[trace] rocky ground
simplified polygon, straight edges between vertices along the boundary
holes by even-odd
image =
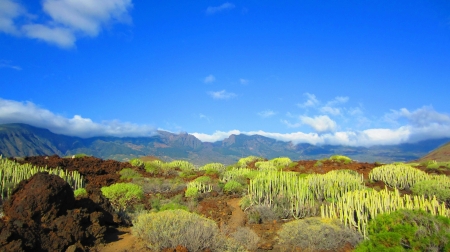
[[[14,191],[12,197],[3,203],[3,216],[0,222],[0,251],[146,251],[135,237],[131,235],[130,230],[114,212],[108,200],[101,195],[100,188],[120,181],[119,171],[132,165],[128,163],[100,159],[92,157],[74,158],[61,158],[57,156],[50,157],[28,157],[20,161],[40,166],[55,167],[60,167],[70,171],[75,170],[81,173],[87,181],[88,198],[75,199],[71,189],[63,180],[56,176],[45,174],[37,174],[27,181],[22,181]],[[277,231],[283,225],[282,221],[274,221],[258,223],[249,223],[246,214],[240,208],[238,204],[239,200],[238,196],[211,193],[199,200],[196,211],[201,214],[216,221],[219,226],[234,230],[240,226],[247,226],[257,233],[261,239],[257,251],[277,250],[275,240]],[[364,175],[367,180],[369,172],[378,164],[364,163],[355,163],[346,164],[328,161],[323,161],[321,165],[315,165],[317,161],[300,161],[290,170],[305,173],[325,173],[332,170],[341,169],[350,169]],[[369,186],[383,188],[384,183],[376,183]],[[141,169],[134,167],[145,176],[155,176],[146,173]],[[182,247],[171,251],[184,251]],[[340,251],[348,251],[347,247]]]

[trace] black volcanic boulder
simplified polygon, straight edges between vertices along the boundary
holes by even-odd
[[[13,219],[17,219],[25,221],[32,220],[37,223],[43,223],[52,221],[59,216],[66,214],[67,210],[72,208],[75,202],[74,194],[71,188],[63,179],[58,176],[44,173],[38,173],[27,181],[22,181],[14,190],[9,200],[4,203],[3,211],[6,216]]]
[[[108,200],[97,190],[88,190],[89,197],[75,200],[72,190],[68,184],[58,176],[45,173],[38,173],[26,181],[22,181],[13,191],[12,196],[4,204],[3,210],[4,216],[0,223],[0,251],[66,251],[70,246],[70,250],[84,251],[86,246],[90,246],[103,241],[103,237],[109,226],[118,224],[119,218],[114,213]]]

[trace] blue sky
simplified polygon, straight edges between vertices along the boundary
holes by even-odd
[[[450,2],[446,1],[217,1],[197,1],[182,4],[178,1],[86,0],[44,0],[40,1],[0,0],[0,123],[20,122],[48,128],[54,132],[85,137],[100,135],[129,136],[149,136],[157,129],[175,132],[189,132],[204,141],[218,141],[233,134],[259,134],[294,143],[366,145],[393,144],[450,136]]]

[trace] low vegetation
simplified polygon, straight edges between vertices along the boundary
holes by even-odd
[[[284,156],[268,160],[261,157],[252,156],[239,159],[237,163],[227,166],[216,162],[199,167],[183,160],[167,162],[158,160],[144,161],[137,159],[130,160],[131,167],[116,172],[121,175],[119,182],[101,188],[102,192],[119,214],[129,216],[133,225],[133,234],[140,238],[153,252],[181,245],[190,251],[200,251],[207,249],[214,251],[254,251],[264,243],[262,234],[255,232],[254,227],[260,225],[272,225],[277,227],[276,249],[287,251],[299,250],[304,251],[337,251],[345,247],[357,247],[357,251],[401,251],[408,249],[419,251],[449,251],[450,234],[450,180],[448,176],[426,173],[430,169],[446,169],[441,163],[435,168],[432,162],[417,165],[400,163],[379,165],[363,174],[353,167],[358,163],[345,156],[337,155],[314,162],[310,161],[307,173],[304,162],[295,162]],[[239,205],[245,215],[245,223],[231,231],[222,230],[227,225],[222,225],[231,212],[213,218],[214,210],[203,210],[206,199],[219,198],[212,204],[217,204],[235,197],[240,198]],[[15,183],[26,177],[18,174],[29,173],[30,169],[41,170],[46,168],[33,167],[2,159],[0,165],[1,198],[6,198],[13,185],[7,174],[16,173]],[[74,172],[70,174],[59,171],[71,183],[76,197],[84,197],[86,193],[82,178]],[[311,167],[320,170],[322,174],[311,172]],[[332,172],[323,168],[333,167]],[[386,185],[382,190],[379,185]],[[401,225],[401,220],[407,221]]]
[[[120,179],[125,180],[130,180],[130,179],[142,177],[142,175],[138,172],[130,168],[124,168],[118,173],[121,175]]]
[[[292,221],[284,224],[279,232],[278,231],[279,242],[284,251],[295,251],[295,249],[299,249],[302,251],[322,251],[320,250],[334,251],[338,250],[348,243],[355,246],[362,241],[362,237],[359,233],[352,229],[344,226],[339,220],[326,218],[314,217],[310,218]]]
[[[355,251],[359,252],[370,251],[450,251],[450,219],[442,216],[435,216],[423,211],[399,210],[391,213],[379,215],[370,221],[368,228],[368,239],[359,245]]]
[[[146,213],[138,215],[133,222],[133,234],[143,240],[147,247],[155,251],[161,251],[165,248],[174,248],[180,245],[186,248],[190,251],[201,251],[208,249],[215,251],[246,251],[240,244],[225,237],[220,231],[216,223],[213,221],[197,214],[188,212],[184,210],[168,210],[156,213]]]
[[[79,188],[74,191],[74,196],[77,197],[86,197],[88,195],[86,189],[84,188]]]
[[[127,208],[133,205],[143,198],[144,194],[142,188],[138,185],[131,183],[117,183],[110,186],[102,187],[101,190],[104,196],[108,198],[115,209],[120,212],[127,210]]]
[[[329,159],[333,161],[342,162],[346,164],[348,164],[352,162],[352,159],[346,156],[340,155],[333,155],[335,156],[331,156]]]

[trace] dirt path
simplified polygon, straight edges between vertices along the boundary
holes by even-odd
[[[227,226],[228,227],[230,232],[234,232],[238,227],[246,225],[245,224],[246,216],[244,212],[241,209],[239,205],[240,198],[234,198],[229,200],[228,199],[227,203],[232,209],[232,214]]]
[[[105,237],[107,243],[99,246],[95,248],[94,252],[121,252],[142,251],[151,251],[146,249],[144,245],[134,236],[131,233],[131,228],[119,228],[117,232],[109,234]]]

